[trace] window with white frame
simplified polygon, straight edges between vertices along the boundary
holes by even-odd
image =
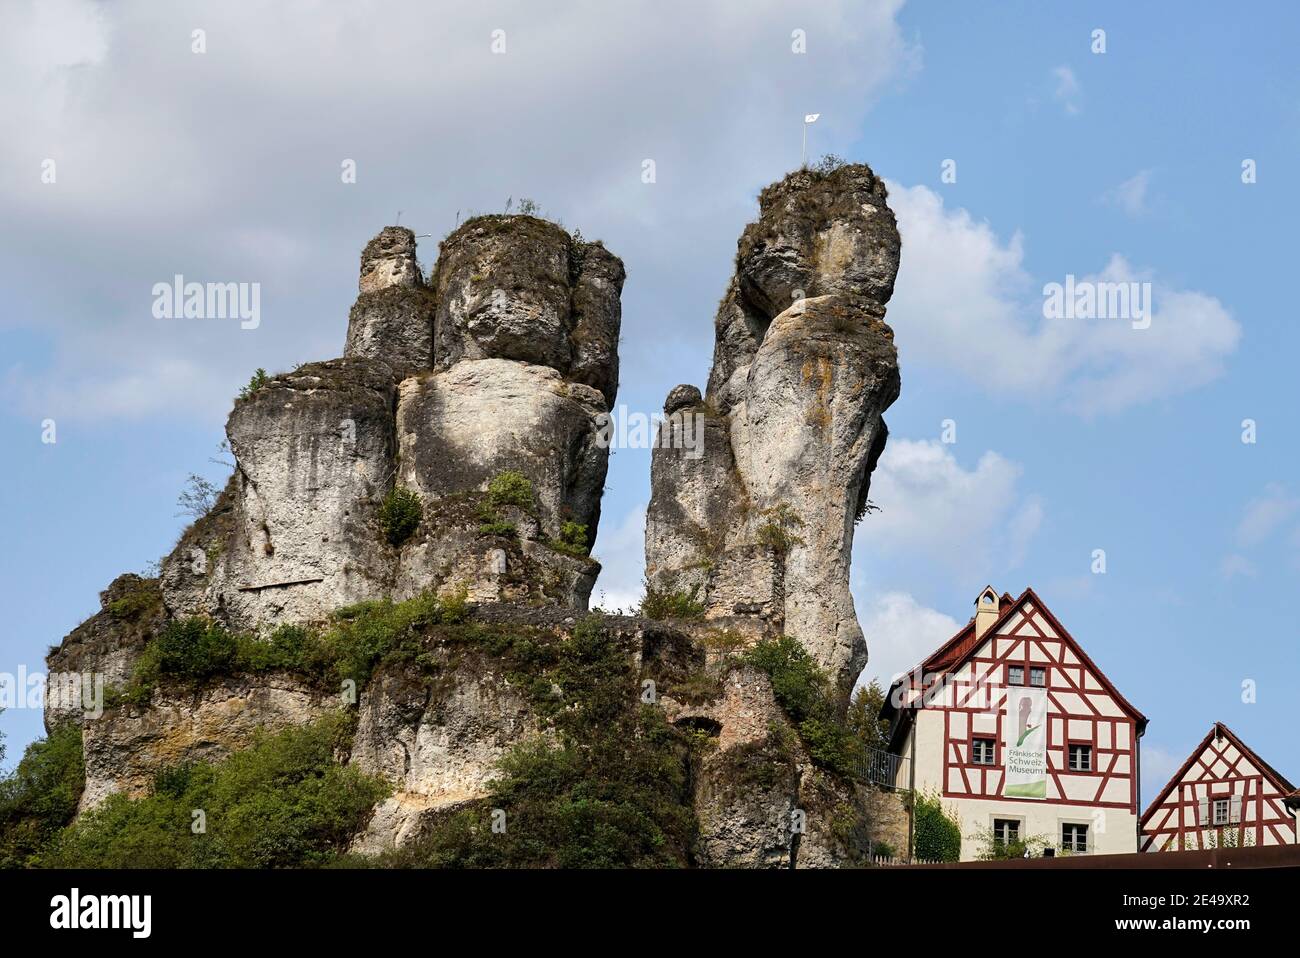
[[[995,761],[995,742],[993,738],[974,737],[971,745],[972,755],[971,763],[985,765],[993,765]]]
[[[1088,744],[1068,744],[1068,768],[1072,771],[1092,771],[1092,747]]]
[[[1227,798],[1218,798],[1213,800],[1212,820],[1212,824],[1217,826],[1229,824],[1231,818],[1230,814],[1231,808],[1230,800]]]
[[[1046,669],[1043,667],[1031,667],[1029,671],[1030,673],[1030,685],[1036,687],[1046,687]]]
[[[1086,852],[1088,848],[1088,824],[1066,822],[1062,824],[1061,843],[1062,850],[1070,852]]]
[[[1018,842],[1021,824],[1020,820],[995,818],[993,822],[993,833],[995,842],[1002,845],[1009,845]]]
[[[1024,685],[1024,666],[1012,665],[1007,668],[1007,684],[1014,685],[1020,686]]]

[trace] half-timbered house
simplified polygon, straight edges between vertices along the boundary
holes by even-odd
[[[881,713],[890,723],[890,750],[899,756],[897,787],[937,793],[958,818],[962,832],[962,860],[974,859],[994,844],[1035,839],[1058,854],[1135,853],[1138,841],[1139,741],[1148,720],[1124,697],[1031,588],[1015,598],[988,588],[979,594],[973,619],[911,672],[894,680]]]
[[[1297,809],[1300,798],[1294,786],[1246,745],[1226,725],[1216,722],[1143,814],[1141,822],[1141,851],[1187,850],[1289,844],[1297,843]]]

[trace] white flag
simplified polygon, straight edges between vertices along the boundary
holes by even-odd
[[[814,113],[810,114],[806,114],[804,122],[807,123],[813,123],[819,118],[820,114],[818,113]]]

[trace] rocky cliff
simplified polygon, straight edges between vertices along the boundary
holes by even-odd
[[[708,615],[672,621],[585,614],[599,565],[587,555],[598,526],[608,452],[598,435],[617,392],[622,261],[605,249],[533,216],[478,216],[446,236],[426,278],[410,230],[388,226],[365,247],[343,356],[249,383],[226,424],[237,467],[214,506],[185,532],[154,581],[123,575],[102,595],[102,609],[50,653],[49,672],[100,674],[109,688],[102,715],[68,702],[47,702],[46,727],[80,724],[85,771],[82,812],[119,793],[145,802],[168,770],[225,760],[271,733],[348,714],[349,737],[334,756],[387,793],[351,834],[350,853],[438,864],[660,864],[771,867],[852,865],[868,853],[870,801],[854,774],[854,740],[836,724],[840,684],[863,663],[863,644],[846,585],[852,529],[886,433],[879,415],[898,393],[898,374],[884,310],[897,264],[898,238],[881,183],[863,166],[828,174],[798,172],[762,193],[760,220],[746,229],[717,324],[717,347],[707,397],[681,386],[668,397],[669,429],[705,429],[702,459],[656,449],[646,541],[650,589],[692,591]],[[511,816],[510,839],[492,840],[486,822],[496,813]]]
[[[233,627],[254,628],[277,622],[319,619],[340,606],[385,596],[408,597],[426,589],[466,588],[475,600],[515,599],[585,608],[599,566],[585,554],[597,530],[609,449],[598,443],[598,416],[610,408],[616,393],[622,262],[598,244],[579,241],[554,224],[528,216],[484,216],[469,221],[444,240],[429,285],[421,275],[412,231],[388,226],[365,247],[343,358],[304,366],[260,385],[237,401],[226,428],[237,469],[215,509],[191,528],[162,566],[165,607],[174,615],[209,615]],[[398,488],[421,497],[424,519],[410,536],[396,543],[376,533],[385,499]],[[502,474],[522,475],[536,501],[493,505],[486,500],[491,481]]]
[[[899,395],[900,382],[892,331],[883,320],[899,263],[900,240],[883,182],[864,165],[847,165],[829,172],[801,170],[762,191],[759,219],[746,227],[739,241],[734,272],[715,317],[715,349],[706,394],[686,384],[669,392],[664,432],[654,453],[646,535],[647,578],[657,591],[695,596],[711,618],[754,618],[763,630],[795,636],[842,684],[852,683],[866,662],[866,649],[849,590],[849,567],[855,522],[867,512],[870,477],[888,436],[882,414]],[[703,429],[703,455],[694,457],[680,433]]]

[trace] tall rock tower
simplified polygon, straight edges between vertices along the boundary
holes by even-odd
[[[321,618],[341,605],[387,596],[402,599],[426,589],[466,590],[475,601],[523,601],[585,609],[599,566],[586,553],[596,534],[609,450],[598,441],[601,419],[615,401],[623,265],[599,243],[585,243],[551,222],[524,215],[476,217],[445,238],[429,282],[421,274],[412,230],[387,226],[367,244],[361,256],[358,298],[351,309],[343,358],[305,365],[258,386],[237,400],[226,427],[237,468],[216,506],[190,528],[162,566],[162,592],[172,615],[207,614],[240,628]],[[419,494],[423,515],[414,533],[395,543],[382,533],[379,509],[395,488]],[[488,487],[503,473],[526,478],[532,495],[509,503],[489,502]]]
[[[696,595],[710,618],[749,618],[765,633],[792,635],[844,685],[851,683],[866,662],[866,648],[849,589],[849,566],[855,523],[866,511],[870,476],[887,440],[882,414],[899,395],[900,381],[892,330],[883,320],[899,263],[900,239],[883,182],[865,165],[847,165],[829,172],[799,170],[761,192],[759,217],[740,236],[734,273],[715,319],[715,355],[704,398],[691,385],[674,388],[665,406],[667,419],[652,461],[652,494],[646,526],[646,574],[652,589]],[[683,430],[703,432],[684,442]]]

